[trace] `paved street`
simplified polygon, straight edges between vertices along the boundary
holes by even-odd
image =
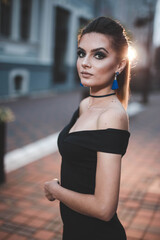
[[[125,228],[129,240],[160,240],[160,175],[159,171],[160,167],[160,150],[159,146],[160,138],[160,126],[159,122],[160,116],[160,93],[150,96],[150,104],[141,112],[130,119],[130,129],[131,135],[128,148],[126,153],[122,160],[122,169],[121,180],[120,199],[118,209],[118,216]],[[50,202],[45,199],[43,191],[43,183],[46,181],[55,177],[59,178],[61,159],[59,152],[50,155],[7,174],[7,182],[0,186],[0,240],[36,240],[40,239],[47,240],[61,240],[62,224],[59,211],[59,201]],[[44,101],[36,99],[32,99],[31,107],[34,111],[30,115],[31,119],[27,119],[22,113],[27,130],[24,136],[28,136],[28,140],[22,144],[26,144],[39,138],[38,134],[31,139],[33,129],[39,129],[43,131],[42,138],[60,129],[67,123],[73,110],[79,102],[79,96],[75,91],[72,102],[70,93],[63,94],[57,97],[43,99]],[[54,123],[50,120],[53,116],[48,115],[47,105],[52,104],[54,110],[57,106],[58,111],[54,119]],[[17,139],[17,143],[9,142],[8,146],[8,150],[12,150],[19,144]],[[39,109],[43,109],[44,118],[38,113],[34,112],[38,107],[41,102]],[[19,103],[19,108],[18,112],[25,107]],[[39,120],[43,122],[43,127],[37,121],[36,116]],[[45,120],[48,126],[48,131],[44,127]],[[13,104],[12,108],[16,109],[14,102],[9,105]],[[35,119],[33,126],[32,124],[32,118]],[[31,124],[32,129],[28,130]]]
[[[6,151],[8,152],[18,148],[20,148],[30,143],[34,142],[38,140],[46,137],[62,129],[63,126],[68,122],[73,111],[78,105],[81,98],[81,89],[73,92],[57,93],[49,96],[29,98],[24,98],[20,100],[15,100],[7,102],[1,102],[0,105],[8,107],[12,110],[15,116],[15,121],[8,124],[7,131],[7,147]]]

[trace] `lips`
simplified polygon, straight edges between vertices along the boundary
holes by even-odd
[[[88,72],[82,71],[81,74],[85,76],[91,76],[94,75]]]

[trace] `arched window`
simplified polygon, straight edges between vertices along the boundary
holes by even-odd
[[[26,95],[29,91],[29,73],[27,69],[15,69],[11,71],[9,75],[9,94],[12,96],[22,96]]]

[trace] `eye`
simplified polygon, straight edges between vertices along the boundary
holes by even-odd
[[[94,56],[98,59],[102,59],[106,57],[106,55],[102,52],[96,52]]]
[[[77,51],[77,53],[78,57],[82,58],[83,56],[84,58],[85,54],[82,50],[81,50]]]

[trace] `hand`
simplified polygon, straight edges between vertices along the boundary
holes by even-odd
[[[46,182],[45,181],[44,188],[46,198],[50,201],[52,201],[56,200],[56,198],[54,194],[54,191],[56,187],[60,184],[58,179],[56,178],[53,179],[53,180]]]
[[[48,190],[44,188],[46,198],[50,201],[54,201],[56,199],[54,198],[53,198],[52,194],[50,194]]]

